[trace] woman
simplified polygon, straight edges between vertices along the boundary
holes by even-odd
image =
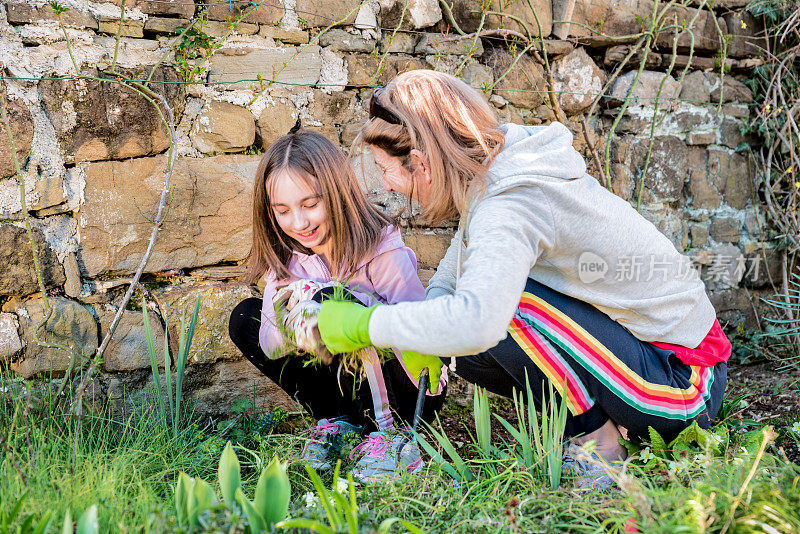
[[[320,336],[333,353],[370,345],[402,349],[404,363],[416,378],[424,367],[430,370],[434,385],[440,369],[436,356],[451,362],[457,374],[496,393],[510,397],[513,387],[523,390],[527,376],[534,394],[548,380],[570,408],[566,431],[577,445],[595,439],[595,453],[608,462],[625,458],[617,425],[627,428],[632,436],[646,436],[649,425],[668,438],[695,421],[706,428],[721,406],[730,349],[698,274],[665,236],[623,200],[609,192],[587,173],[582,157],[573,149],[571,133],[560,123],[537,127],[499,125],[491,107],[473,90],[454,77],[431,71],[410,71],[373,93],[369,119],[358,138],[369,147],[384,173],[384,186],[418,200],[429,223],[459,218],[459,230],[426,290],[426,301],[366,308],[352,303],[323,303],[319,317]],[[585,475],[597,475],[598,467],[573,462]]]

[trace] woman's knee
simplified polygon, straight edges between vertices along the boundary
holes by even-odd
[[[240,348],[247,343],[252,334],[248,335],[254,328],[257,333],[259,326],[260,314],[262,303],[262,299],[252,297],[240,302],[232,311],[229,321],[229,336],[236,346]]]

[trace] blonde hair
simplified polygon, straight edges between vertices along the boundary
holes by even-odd
[[[283,232],[277,222],[270,199],[274,178],[279,174],[287,171],[298,176],[320,195],[327,214],[331,244],[331,272],[342,279],[355,273],[360,263],[374,253],[381,241],[383,230],[393,222],[369,202],[360,187],[352,167],[340,149],[324,136],[316,132],[302,129],[277,139],[263,156],[256,172],[253,199],[253,230],[251,251],[248,258],[247,281],[253,284],[269,270],[279,279],[290,278],[289,265],[294,250],[309,254],[314,253]]]
[[[484,178],[490,163],[503,146],[504,135],[499,129],[499,122],[492,108],[479,93],[454,76],[430,70],[413,70],[399,75],[386,85],[380,94],[380,105],[391,112],[402,121],[402,125],[391,124],[377,117],[371,118],[361,129],[355,141],[356,145],[373,145],[396,157],[406,158],[412,149],[418,149],[427,157],[430,167],[431,193],[422,209],[424,218],[429,222],[434,223],[456,218],[465,211],[469,199],[480,193],[485,185]]]

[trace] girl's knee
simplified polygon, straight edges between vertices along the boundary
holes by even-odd
[[[251,297],[239,303],[232,311],[229,321],[229,336],[236,346],[240,346],[247,337],[245,333],[247,330],[253,328],[258,329],[262,299]]]

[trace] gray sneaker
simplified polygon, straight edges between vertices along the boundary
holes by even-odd
[[[337,449],[337,437],[348,432],[355,431],[359,431],[361,427],[357,427],[344,420],[326,419],[321,419],[310,430],[310,434],[302,453],[302,458],[309,463],[312,468],[321,471],[328,470],[332,468],[331,458]]]
[[[424,465],[418,445],[409,435],[401,432],[383,430],[371,433],[359,444],[352,451],[350,458],[354,459],[361,455],[351,472],[354,478],[364,483],[395,480],[403,473],[413,473],[421,470]]]
[[[615,482],[610,472],[619,470],[618,462],[608,462],[595,453],[586,451],[574,444],[569,444],[565,449],[562,464],[562,475],[574,479],[577,488],[591,490],[601,490],[610,488]]]

